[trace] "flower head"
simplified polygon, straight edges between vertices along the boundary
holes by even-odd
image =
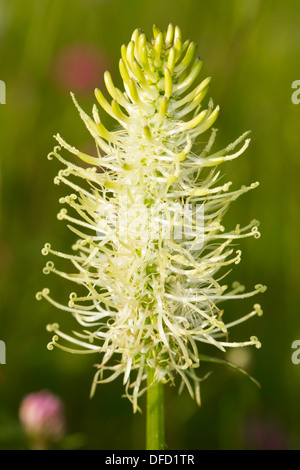
[[[34,440],[54,442],[59,440],[65,435],[65,418],[63,409],[63,405],[60,398],[45,390],[27,395],[23,400],[20,407],[19,414],[21,423],[26,433]]]
[[[216,121],[219,111],[210,99],[205,110],[202,104],[208,90],[210,77],[195,85],[202,63],[196,54],[196,45],[190,41],[182,42],[180,28],[170,25],[165,33],[154,27],[151,41],[139,30],[135,30],[128,45],[122,45],[119,65],[124,91],[116,87],[109,72],[105,72],[104,81],[112,102],[97,89],[95,93],[101,112],[94,105],[91,117],[86,114],[72,97],[83,121],[95,141],[98,157],[90,156],[69,145],[60,135],[55,136],[59,144],[49,156],[57,158],[65,167],[55,179],[55,184],[64,183],[72,190],[72,194],[59,200],[71,208],[71,214],[64,207],[57,216],[61,220],[66,220],[78,239],[68,254],[55,251],[47,243],[41,253],[50,254],[70,260],[73,270],[67,273],[57,270],[52,261],[47,263],[44,273],[52,272],[79,285],[80,293],[71,292],[68,306],[51,299],[48,288],[37,294],[38,299],[45,298],[55,306],[72,314],[83,328],[72,336],[62,333],[57,323],[47,328],[55,333],[49,349],[54,346],[77,353],[93,353],[101,356],[92,391],[97,383],[106,383],[123,374],[126,393],[137,410],[138,397],[145,391],[146,367],[155,368],[154,381],[173,382],[178,374],[194,398],[200,403],[199,379],[196,372],[205,356],[201,352],[201,344],[205,343],[224,351],[227,347],[261,346],[256,336],[242,342],[229,342],[228,329],[262,312],[257,303],[251,312],[228,324],[222,304],[225,300],[247,298],[265,289],[259,284],[248,294],[238,282],[230,288],[223,284],[224,270],[240,261],[241,251],[234,248],[238,238],[259,237],[258,223],[253,221],[243,228],[238,225],[227,233],[221,221],[231,202],[258,185],[257,183],[230,190],[231,183],[220,182],[220,167],[222,163],[235,159],[245,151],[250,142],[248,131],[223,150],[211,153],[217,130],[212,129],[209,137],[199,139]],[[117,130],[107,130],[100,117],[104,110],[117,122]],[[82,166],[65,160],[60,153],[62,147],[88,165]],[[71,348],[58,340],[73,344]]]
[[[63,91],[71,89],[79,93],[89,92],[92,87],[99,83],[99,79],[102,75],[106,68],[107,61],[102,52],[94,49],[91,45],[83,43],[76,44],[72,44],[62,49],[58,54],[55,60],[53,71],[54,78],[56,83]]]

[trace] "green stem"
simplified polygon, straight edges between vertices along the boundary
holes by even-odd
[[[151,386],[147,391],[147,429],[146,446],[147,450],[164,450],[164,385],[160,382]],[[147,374],[147,382],[148,386],[153,382],[155,369],[148,367]]]

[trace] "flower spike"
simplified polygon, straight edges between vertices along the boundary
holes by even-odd
[[[262,312],[259,304],[254,305],[253,310],[228,323],[223,305],[224,301],[247,298],[264,291],[264,286],[256,285],[253,291],[245,292],[244,287],[235,282],[231,289],[222,282],[229,267],[240,262],[242,252],[234,247],[238,239],[260,236],[256,220],[242,229],[239,225],[225,232],[223,217],[231,203],[243,194],[256,187],[257,183],[230,191],[231,182],[219,182],[221,164],[239,157],[250,146],[249,132],[244,134],[221,151],[211,153],[217,130],[212,128],[220,111],[210,100],[207,106],[203,105],[211,78],[196,82],[203,63],[196,55],[196,44],[190,41],[182,42],[180,29],[170,24],[165,33],[153,25],[153,37],[149,42],[142,30],[135,30],[128,45],[122,45],[119,68],[124,90],[117,89],[109,72],[105,72],[104,79],[109,98],[96,88],[95,95],[101,110],[94,106],[91,116],[84,112],[72,96],[81,118],[95,142],[99,156],[90,156],[71,146],[58,134],[56,138],[59,144],[49,156],[57,158],[65,167],[54,180],[56,184],[63,183],[71,188],[71,195],[59,199],[69,210],[63,208],[58,215],[78,237],[69,254],[55,251],[47,243],[41,253],[71,261],[69,272],[59,271],[50,260],[44,269],[45,274],[54,273],[77,285],[81,293],[72,292],[66,306],[54,300],[47,288],[37,294],[37,300],[44,298],[57,308],[70,313],[83,329],[70,335],[64,334],[56,323],[47,327],[54,334],[49,349],[55,346],[73,353],[96,354],[100,358],[92,389],[98,384],[107,383],[122,375],[126,395],[132,402],[134,411],[138,410],[138,398],[147,390],[146,371],[148,367],[154,370],[151,386],[158,382],[174,382],[177,375],[200,405],[200,380],[196,373],[203,360],[220,363],[223,359],[203,355],[203,343],[222,351],[230,347],[261,346],[255,335],[241,342],[228,340],[228,330]],[[199,154],[192,152],[193,146],[211,128],[211,133]],[[115,130],[109,130],[101,123],[104,112],[116,121]],[[71,153],[70,163],[61,156],[61,148]],[[73,162],[73,154],[86,164]]]

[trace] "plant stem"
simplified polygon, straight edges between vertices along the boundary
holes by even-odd
[[[147,450],[164,450],[164,385],[160,382],[151,386],[147,391],[147,427],[146,446]],[[155,372],[153,368],[148,367],[147,374],[147,381],[148,387],[153,381]]]

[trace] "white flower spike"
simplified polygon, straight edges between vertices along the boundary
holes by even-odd
[[[221,151],[210,154],[216,135],[216,129],[212,129],[209,139],[198,155],[191,151],[199,136],[213,126],[220,110],[210,100],[206,110],[201,106],[208,89],[210,77],[195,85],[202,63],[196,56],[196,45],[189,41],[182,42],[180,28],[169,25],[166,33],[154,26],[152,40],[148,41],[144,33],[136,29],[128,46],[122,45],[119,67],[125,90],[116,89],[109,71],[104,74],[105,85],[112,100],[105,98],[100,89],[94,92],[102,109],[118,122],[118,130],[108,131],[102,123],[97,108],[93,108],[93,118],[89,117],[72,97],[81,117],[96,143],[98,157],[90,156],[69,145],[57,134],[56,139],[59,144],[49,156],[57,158],[66,168],[60,171],[55,179],[56,184],[64,183],[74,192],[59,201],[71,207],[71,216],[64,207],[58,215],[79,238],[68,255],[54,250],[47,243],[42,251],[43,255],[51,254],[69,260],[74,268],[68,273],[57,270],[52,261],[46,264],[44,274],[53,272],[79,286],[80,294],[71,293],[68,305],[61,304],[51,299],[48,288],[37,294],[38,299],[44,298],[60,309],[71,313],[83,328],[71,336],[61,332],[58,323],[46,327],[55,334],[48,348],[55,346],[73,353],[95,353],[101,356],[91,393],[97,384],[110,382],[122,374],[127,396],[133,404],[134,411],[138,410],[138,399],[146,389],[146,368],[155,369],[154,381],[173,382],[178,373],[191,396],[200,404],[199,379],[196,374],[202,360],[214,360],[201,354],[201,343],[206,343],[224,351],[228,347],[261,346],[256,336],[244,342],[228,342],[228,329],[262,312],[259,305],[255,304],[252,312],[228,324],[219,306],[224,300],[248,298],[266,289],[260,284],[247,294],[239,283],[235,283],[231,290],[221,283],[224,276],[218,271],[240,261],[241,252],[234,248],[237,239],[260,236],[257,222],[253,221],[246,227],[225,232],[222,219],[231,202],[259,184],[229,191],[230,183],[220,184],[218,167],[221,163],[235,159],[245,151],[249,144],[248,131]],[[81,159],[86,165],[79,166],[64,159],[59,153],[62,147]],[[60,339],[74,347],[61,344]]]

